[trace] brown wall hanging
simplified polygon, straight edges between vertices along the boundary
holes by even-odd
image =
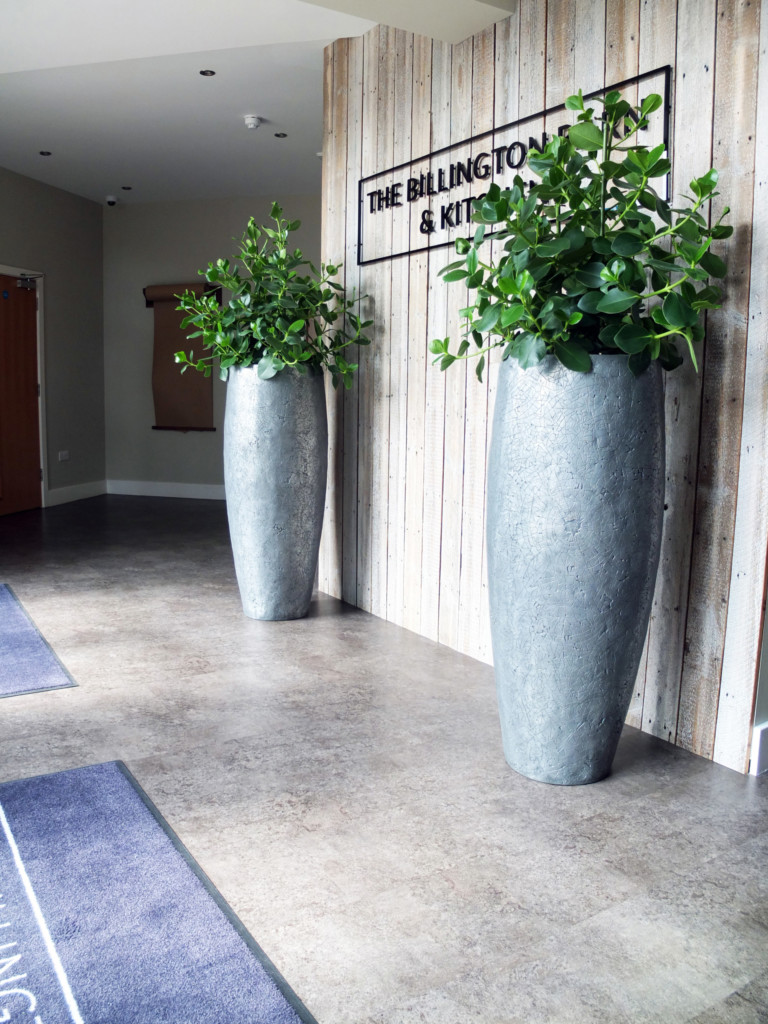
[[[215,430],[213,419],[213,394],[212,379],[198,373],[181,373],[174,359],[175,352],[187,347],[186,334],[180,327],[183,315],[178,309],[178,295],[188,290],[200,295],[206,287],[203,283],[160,285],[147,286],[143,291],[147,307],[154,309],[154,342],[152,380],[155,416],[154,430]]]

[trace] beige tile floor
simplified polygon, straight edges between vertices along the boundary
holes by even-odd
[[[603,1024],[677,1022],[752,1024],[768,1020],[768,779],[747,778],[627,729],[610,779],[590,787],[562,788],[534,784],[510,772],[501,754],[491,668],[322,595],[315,600],[309,618],[293,623],[255,623],[240,614],[222,503],[110,496],[0,519],[0,581],[10,584],[76,679],[77,688],[1,700],[0,780],[114,759],[124,760],[228,902],[322,1024]]]

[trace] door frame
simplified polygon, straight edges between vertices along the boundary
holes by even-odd
[[[17,278],[28,277],[34,278],[36,282],[37,307],[36,314],[36,330],[38,401],[39,452],[42,475],[41,484],[41,506],[46,507],[48,503],[48,467],[45,400],[44,323],[44,273],[28,268],[14,267],[0,263],[0,274]]]

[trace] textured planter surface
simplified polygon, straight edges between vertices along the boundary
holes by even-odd
[[[304,375],[286,369],[270,380],[259,380],[255,367],[230,369],[224,427],[224,469],[229,527],[239,588],[245,615],[259,619],[293,619],[307,615],[316,571],[325,499],[327,467],[327,420],[323,377],[320,372]]]
[[[622,356],[598,356],[591,374],[569,372],[551,357],[534,369],[523,370],[511,359],[501,365],[489,459],[487,528],[489,593],[495,671],[505,757],[513,769],[528,777],[555,784],[593,783],[608,774],[627,712],[647,630],[660,551],[664,492],[664,420],[661,370],[656,363],[638,379],[631,375]]]

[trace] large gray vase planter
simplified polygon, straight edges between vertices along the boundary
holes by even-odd
[[[317,564],[324,508],[327,470],[327,418],[323,377],[320,371],[304,375],[287,368],[269,380],[260,380],[255,366],[230,368],[224,426],[224,472],[228,519],[236,572],[244,613],[251,618],[273,620],[294,619],[306,616],[311,600]]]
[[[609,773],[629,706],[649,620],[661,542],[665,477],[663,389],[658,362],[637,379],[628,370],[625,356],[593,356],[594,369],[588,375],[567,370],[552,357],[526,371],[510,358],[500,368],[489,460],[487,527],[489,594],[494,660],[504,753],[511,767],[526,777],[548,783],[570,785],[596,782]]]

